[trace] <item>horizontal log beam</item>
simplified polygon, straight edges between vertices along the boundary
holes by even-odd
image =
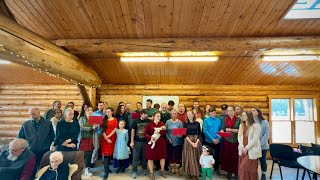
[[[64,48],[69,52],[76,55],[87,54],[91,54],[97,56],[105,54],[110,55],[115,53],[130,52],[161,52],[184,51],[256,51],[273,49],[277,48],[286,49],[318,49],[320,46],[320,36],[311,36],[307,37],[301,36],[299,37],[265,37],[243,38],[164,38],[142,39],[63,39],[52,41],[57,45]]]
[[[17,99],[15,100],[0,100],[0,106],[4,106],[17,105],[15,106],[23,105],[35,107],[35,106],[38,107],[42,106],[44,107],[48,107],[52,108],[52,104],[54,100],[21,100]],[[74,102],[76,107],[81,107],[82,103],[82,100],[80,99],[75,100],[71,101]],[[63,106],[69,102],[69,101],[64,100],[62,103]]]
[[[101,84],[101,80],[96,72],[92,68],[87,66],[83,63],[75,56],[69,53],[47,40],[25,28],[13,21],[3,15],[0,14],[0,37],[2,46],[4,46],[0,48],[0,58],[8,60],[13,62],[19,64],[29,67],[32,67],[26,63],[33,64],[35,68],[39,69],[46,70],[51,73],[58,75],[66,79],[71,80],[92,86]],[[4,52],[2,48],[5,48]]]
[[[200,96],[195,99],[194,98],[190,98],[186,96],[186,97],[183,98],[179,97],[179,101],[188,101],[192,102],[196,100],[200,101],[201,102],[212,102],[216,101],[221,102],[230,102],[232,101],[237,102],[241,101],[248,102],[264,102],[268,101],[268,98],[265,96],[252,96],[248,97],[244,96]],[[101,95],[100,98],[103,99],[108,99],[108,94],[107,97],[103,97],[106,95]]]
[[[76,85],[48,85],[30,84],[13,84],[7,85],[9,84],[2,84],[4,85],[0,85],[0,89],[3,90],[31,90],[51,91],[63,90],[66,91],[77,91],[78,89]]]
[[[20,96],[37,95],[55,95],[59,97],[61,95],[79,96],[80,96],[80,92],[70,91],[63,90],[51,91],[39,91],[35,90],[35,91],[14,90],[1,90],[1,95],[5,96],[6,95],[15,95]]]
[[[65,100],[78,100],[80,99],[81,101],[81,97],[79,96],[61,95],[59,95],[59,97],[56,95],[43,94],[41,95],[31,95],[25,94],[27,95],[22,95],[16,96],[18,95],[12,95],[0,96],[0,100],[11,100],[15,99],[17,100],[21,99],[26,100],[57,100],[57,99],[62,101]]]
[[[244,107],[253,107],[268,108],[269,106],[269,101],[261,102],[249,102],[245,101],[239,102],[222,102],[210,101],[202,102],[202,100],[199,104],[200,108],[203,110],[206,105],[208,104],[212,106],[214,105],[218,108],[220,108],[221,105],[226,103],[230,106],[240,105]],[[193,107],[193,102],[187,101],[181,101],[179,102],[184,102],[185,106],[188,107]]]
[[[201,90],[222,91],[269,91],[273,90],[280,91],[316,91],[314,90],[320,91],[320,86],[312,86],[290,85],[208,85],[200,84],[190,85],[168,84],[158,84],[136,85],[113,85],[103,84],[99,89],[100,91],[107,90],[105,91],[116,90],[170,90],[174,90],[176,89],[184,91],[185,90]]]

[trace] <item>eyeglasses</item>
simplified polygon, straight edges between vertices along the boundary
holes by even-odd
[[[10,149],[9,147],[8,151],[11,152],[15,153],[25,148],[23,146],[22,148],[16,149]]]

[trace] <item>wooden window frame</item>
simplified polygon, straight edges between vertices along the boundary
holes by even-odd
[[[291,143],[283,143],[292,146],[297,146],[296,139],[296,124],[294,118],[294,99],[312,99],[313,106],[312,109],[313,110],[312,114],[314,125],[315,133],[314,131],[315,141],[316,145],[318,142],[318,125],[319,121],[318,119],[319,115],[318,106],[318,96],[314,95],[270,95],[268,96],[269,102],[269,117],[270,133],[269,135],[270,143],[273,143],[272,136],[272,105],[271,100],[274,99],[289,99],[289,111],[290,109],[289,119],[291,123]],[[306,143],[306,145],[311,145],[308,143]]]

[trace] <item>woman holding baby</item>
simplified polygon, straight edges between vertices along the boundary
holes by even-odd
[[[145,157],[148,161],[148,165],[150,172],[150,179],[153,180],[155,179],[154,172],[154,160],[160,160],[161,172],[161,176],[165,178],[167,177],[167,176],[164,169],[165,161],[167,155],[166,152],[166,129],[163,122],[160,121],[161,117],[161,115],[159,111],[157,111],[153,113],[153,122],[148,123],[145,129],[145,137],[149,143],[147,143],[146,148],[146,152]],[[159,137],[157,140],[157,136]]]

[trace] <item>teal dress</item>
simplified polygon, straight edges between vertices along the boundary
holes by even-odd
[[[127,144],[129,140],[128,132],[129,131],[125,129],[123,130],[117,129],[116,131],[117,139],[116,139],[114,151],[113,156],[114,159],[121,160],[128,159],[129,157],[128,149]]]

